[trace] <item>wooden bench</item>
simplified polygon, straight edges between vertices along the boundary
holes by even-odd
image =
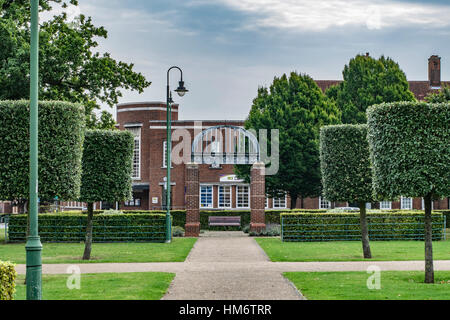
[[[209,216],[209,226],[241,226],[241,217],[239,216]]]

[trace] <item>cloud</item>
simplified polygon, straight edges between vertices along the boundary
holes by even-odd
[[[216,0],[233,9],[250,14],[250,19],[246,21],[244,27],[250,29],[255,29],[263,27],[295,30],[300,31],[324,31],[336,27],[350,26],[355,27],[364,27],[371,30],[395,27],[415,26],[428,27],[449,27],[450,6],[444,5],[421,3],[403,3],[392,0],[377,0],[373,1],[363,0],[246,0]]]

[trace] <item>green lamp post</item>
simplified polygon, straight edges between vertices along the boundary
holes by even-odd
[[[31,37],[30,60],[30,160],[29,219],[29,233],[25,247],[26,249],[26,270],[27,300],[42,300],[42,261],[41,257],[42,247],[38,233],[38,66],[39,28],[38,24],[39,18],[39,0],[31,0]]]
[[[166,190],[166,239],[166,243],[171,243],[171,222],[170,217],[171,195],[171,152],[172,148],[171,135],[171,106],[173,102],[169,84],[169,74],[172,69],[177,69],[181,72],[181,77],[178,88],[173,91],[177,92],[180,97],[183,97],[188,91],[184,85],[183,76],[183,72],[178,66],[174,66],[169,68],[167,72],[167,120],[166,124],[167,132],[167,144],[166,157],[167,161],[166,165],[167,169]]]

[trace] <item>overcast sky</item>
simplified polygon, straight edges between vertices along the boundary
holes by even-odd
[[[110,52],[114,58],[135,64],[135,70],[144,74],[152,84],[143,94],[125,92],[119,102],[150,101],[165,101],[166,70],[175,64],[183,69],[186,85],[190,91],[184,98],[174,98],[180,105],[180,119],[192,120],[223,119],[245,119],[248,113],[259,86],[269,86],[275,76],[294,71],[308,74],[315,79],[342,79],[343,66],[356,54],[370,52],[371,56],[378,57],[383,54],[396,60],[407,75],[409,80],[427,80],[427,58],[435,53],[442,57],[442,78],[450,81],[450,1],[444,0],[208,0],[79,0],[79,9],[81,13],[92,17],[95,24],[105,26],[109,33],[108,39],[101,42],[100,51]],[[179,75],[175,71],[171,75],[171,87],[176,88]],[[75,15],[80,12],[70,8],[70,14]]]

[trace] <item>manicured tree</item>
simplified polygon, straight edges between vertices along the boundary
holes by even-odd
[[[49,101],[39,103],[39,167],[39,197],[41,202],[54,200],[56,196],[61,201],[77,199],[80,195],[82,150],[85,127],[84,110],[81,105],[67,102]],[[20,100],[16,101],[0,101],[0,200],[18,200],[27,201],[29,193],[29,101]]]
[[[331,98],[335,100],[342,113],[342,123],[356,124],[361,123],[366,123],[366,110],[369,106],[385,102],[408,101],[415,101],[413,93],[409,89],[409,85],[405,74],[396,62],[389,58],[382,56],[377,60],[367,55],[358,55],[351,59],[348,65],[345,66],[343,72],[343,82],[336,87],[331,88],[327,91],[327,95]]]
[[[134,139],[131,133],[127,131],[109,130],[87,130],[85,137],[82,164],[82,169],[81,200],[88,203],[88,212],[86,234],[85,248],[83,256],[83,260],[89,260],[91,252],[93,227],[93,203],[99,201],[106,201],[110,202],[123,201],[131,198],[132,187],[131,182],[133,151]]]
[[[432,243],[432,200],[450,196],[450,150],[449,146],[450,136],[450,104],[446,103],[439,104],[402,102],[376,105],[368,108],[368,137],[373,170],[373,184],[374,192],[377,197],[391,199],[402,196],[413,197],[423,197],[425,206],[425,283],[434,283]]]
[[[372,176],[369,154],[369,148],[367,138],[367,125],[335,125],[322,127],[320,134],[320,155],[322,178],[323,194],[325,198],[332,201],[358,202],[360,210],[360,219],[363,253],[365,258],[371,258],[366,211],[366,203],[372,200]]]
[[[280,196],[288,193],[291,199],[291,208],[295,208],[297,197],[301,198],[318,196],[321,192],[319,150],[319,136],[320,126],[340,123],[340,113],[334,103],[327,99],[312,78],[308,76],[292,72],[289,77],[285,75],[279,78],[275,78],[269,89],[264,87],[259,88],[257,96],[254,100],[250,113],[245,123],[246,129],[253,129],[257,131],[261,129],[279,129],[279,169],[277,174],[266,176],[266,190],[269,196]],[[249,173],[249,166],[238,165],[235,170],[238,175],[248,179]],[[270,136],[268,149],[270,154]]]

